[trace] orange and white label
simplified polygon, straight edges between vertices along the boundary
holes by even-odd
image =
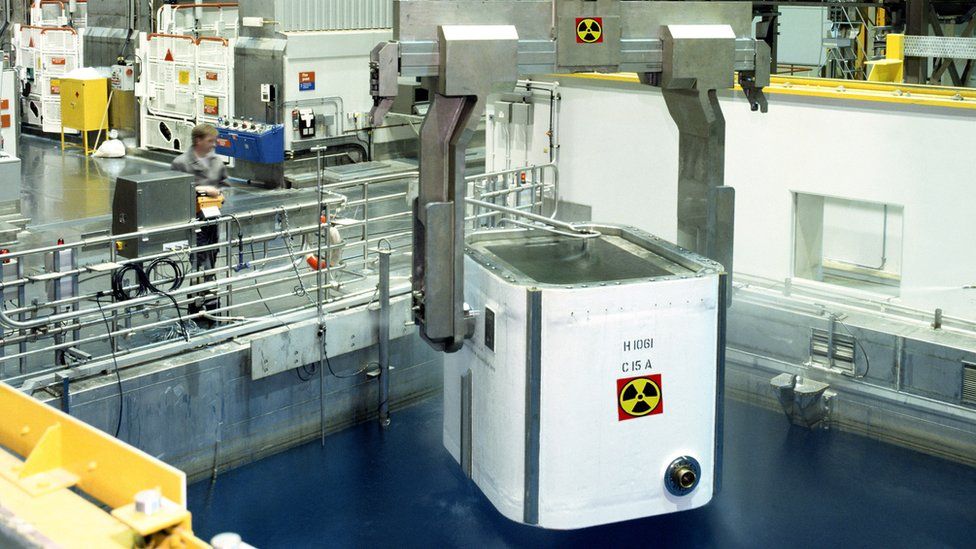
[[[53,95],[60,95],[60,87],[61,83],[59,79],[52,79],[50,83],[50,93]]]
[[[208,81],[218,81],[219,77],[218,72],[208,71],[205,76]]]
[[[62,57],[56,57],[51,60],[52,65],[58,66],[62,66],[66,65],[66,58]]]
[[[217,116],[219,113],[219,98],[216,97],[204,96],[204,114],[213,116]]]

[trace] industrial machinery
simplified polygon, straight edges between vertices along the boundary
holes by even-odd
[[[502,514],[513,520],[558,529],[580,528],[706,505],[716,487],[721,435],[714,422],[722,381],[716,361],[724,317],[724,275],[720,265],[636,230],[609,226],[588,226],[586,234],[556,234],[543,230],[493,230],[474,233],[468,240],[465,295],[468,305],[482,313],[473,337],[446,361],[444,443],[454,457]]]
[[[279,124],[270,125],[239,120],[221,120],[218,125],[217,153],[244,161],[262,164],[276,164],[284,161],[284,126]]]
[[[17,152],[19,129],[19,122],[18,109],[20,101],[18,95],[17,80],[15,70],[11,68],[4,62],[2,71],[0,71],[0,150],[10,156],[17,156]]]
[[[300,3],[245,0],[238,3],[208,2],[161,6],[157,12],[153,30],[139,34],[138,56],[143,68],[135,90],[140,102],[141,147],[147,149],[181,153],[189,145],[191,128],[201,122],[245,132],[253,125],[274,126],[274,148],[283,152],[256,158],[252,148],[222,147],[221,154],[233,159],[233,175],[267,187],[314,186],[318,159],[313,149],[327,145],[326,166],[369,160],[374,134],[368,130],[371,101],[368,91],[368,55],[373,43],[390,38],[391,0],[343,0],[321,10],[310,10]],[[267,143],[265,136],[252,133],[247,136]]]
[[[112,233],[118,235],[136,233],[142,230],[161,226],[176,225],[193,221],[196,212],[192,191],[194,184],[193,175],[171,171],[155,173],[119,177],[116,184],[113,206]],[[189,227],[146,237],[119,240],[116,245],[119,255],[131,259],[162,252],[165,246],[189,247],[193,232]]]
[[[313,149],[327,145],[329,153],[324,159],[327,165],[366,161],[371,157],[368,110],[373,106],[368,91],[368,55],[374,43],[391,37],[392,16],[390,0],[344,0],[333,3],[331,9],[307,10],[297,3],[260,0],[243,0],[238,4],[241,20],[240,37],[236,43],[234,64],[236,73],[243,76],[235,79],[233,118],[247,122],[282,126],[286,163],[261,163],[238,157],[234,175],[270,186],[314,186],[317,159]]]
[[[762,87],[768,83],[769,46],[752,38],[752,6],[743,3],[633,2],[613,0],[519,1],[399,0],[394,23],[396,41],[379,44],[371,54],[374,125],[379,123],[395,102],[399,76],[429,78],[432,101],[421,131],[420,188],[414,208],[413,294],[415,318],[425,339],[436,349],[457,353],[473,333],[484,332],[482,344],[465,353],[478,355],[498,333],[490,303],[508,303],[503,333],[523,331],[529,335],[496,368],[480,366],[493,359],[453,360],[445,375],[446,411],[445,441],[481,488],[505,515],[525,523],[560,528],[575,528],[698,507],[707,503],[719,488],[724,332],[717,311],[725,310],[727,281],[718,289],[716,266],[712,288],[683,294],[682,299],[708,301],[713,309],[685,328],[698,335],[683,346],[711,350],[695,368],[704,372],[707,391],[682,392],[680,408],[704,410],[706,426],[680,436],[681,414],[615,423],[607,420],[638,396],[661,399],[662,378],[654,376],[686,367],[682,352],[666,353],[637,379],[621,371],[615,394],[555,436],[544,428],[561,409],[543,398],[547,386],[568,384],[555,367],[545,368],[540,356],[561,356],[559,338],[545,338],[541,315],[558,326],[607,315],[590,310],[559,310],[560,291],[551,312],[580,315],[576,321],[547,315],[546,291],[528,291],[527,305],[516,304],[527,290],[486,281],[465,292],[465,245],[466,218],[465,152],[490,92],[512,90],[520,74],[595,71],[634,71],[644,84],[659,86],[680,132],[678,219],[679,244],[732,270],[734,191],[724,185],[724,123],[715,90],[733,87],[735,70],[753,110],[767,109]],[[574,443],[590,449],[616,439],[618,452],[631,451],[635,436],[661,443],[640,480],[605,473],[619,464],[604,462],[586,476],[595,497],[581,504],[566,499],[568,486],[578,486],[572,469],[552,464],[557,446]],[[546,284],[525,268],[560,246],[547,243],[527,258],[498,257],[507,268],[509,283],[521,278],[523,287]],[[563,224],[510,209],[513,224],[538,225],[572,238],[594,237],[590,229]],[[524,438],[513,437],[514,448],[486,458],[480,438],[507,431],[524,433]],[[506,407],[488,408],[480,401],[522,391],[527,395]],[[632,498],[617,499],[617,493],[636,481],[644,490],[636,510]],[[625,339],[653,339],[668,328],[651,325],[647,334],[626,333]],[[466,295],[486,306],[480,321],[465,299]],[[473,278],[507,277],[504,273],[476,270]],[[583,249],[584,261],[599,261],[600,252]],[[581,284],[562,293],[586,295]]]
[[[237,31],[237,5],[230,3],[203,3],[161,6],[157,12],[154,32],[140,34],[137,57],[142,60],[142,74],[136,86],[136,95],[140,101],[141,143],[142,148],[181,153],[189,146],[191,129],[200,122],[217,126],[219,120],[231,117],[235,111],[234,95],[235,67],[234,55]]]
[[[87,22],[87,2],[36,2],[29,13],[30,25],[14,24],[12,46],[21,86],[21,109],[24,124],[40,128],[42,132],[56,133],[61,131],[61,78],[66,74],[82,66],[84,47],[83,35]],[[68,11],[70,7],[76,7],[76,12]]]

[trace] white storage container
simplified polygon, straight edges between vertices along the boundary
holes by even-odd
[[[574,529],[697,508],[709,503],[716,489],[721,450],[721,384],[724,367],[724,274],[722,266],[635,229],[598,226],[601,238],[586,240],[527,230],[482,232],[469,237],[465,268],[465,300],[479,314],[473,337],[445,363],[444,445],[502,514],[515,521],[556,529]]]

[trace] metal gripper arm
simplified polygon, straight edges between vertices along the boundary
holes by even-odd
[[[419,195],[414,205],[413,242],[413,311],[422,335],[434,348],[447,352],[459,351],[468,332],[468,313],[464,311],[463,278],[465,202],[465,153],[484,111],[487,95],[494,90],[514,89],[517,78],[518,35],[513,25],[442,25],[438,31],[439,55],[439,72],[431,81],[432,101],[420,132],[420,166]],[[396,94],[399,52],[397,43],[386,43],[375,47],[371,59],[373,93],[376,98],[372,116],[375,125],[389,110]]]
[[[660,87],[680,133],[678,209],[679,245],[722,263],[731,274],[734,218],[734,191],[724,184],[724,150],[725,126],[715,90],[732,88],[735,70],[752,110],[767,110],[762,88],[769,82],[769,50],[766,44],[751,37],[752,6],[741,2],[644,2],[613,0],[395,0],[394,25],[396,41],[379,44],[371,54],[371,92],[374,98],[373,123],[377,126],[389,111],[398,92],[398,76],[429,78],[433,100],[421,130],[420,188],[414,211],[413,293],[415,318],[423,335],[435,348],[449,352],[459,350],[468,331],[463,299],[464,213],[464,153],[490,92],[497,90],[512,91],[518,76],[562,72],[637,72],[645,83]]]

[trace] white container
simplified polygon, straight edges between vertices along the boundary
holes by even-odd
[[[724,375],[724,353],[719,353],[719,338],[724,332],[724,272],[720,265],[634,229],[598,226],[603,237],[588,241],[525,230],[480,232],[469,238],[465,269],[465,300],[479,315],[473,338],[445,362],[444,445],[499,511],[511,520],[553,529],[573,529],[698,508],[710,502],[716,489],[721,450],[721,381]]]

